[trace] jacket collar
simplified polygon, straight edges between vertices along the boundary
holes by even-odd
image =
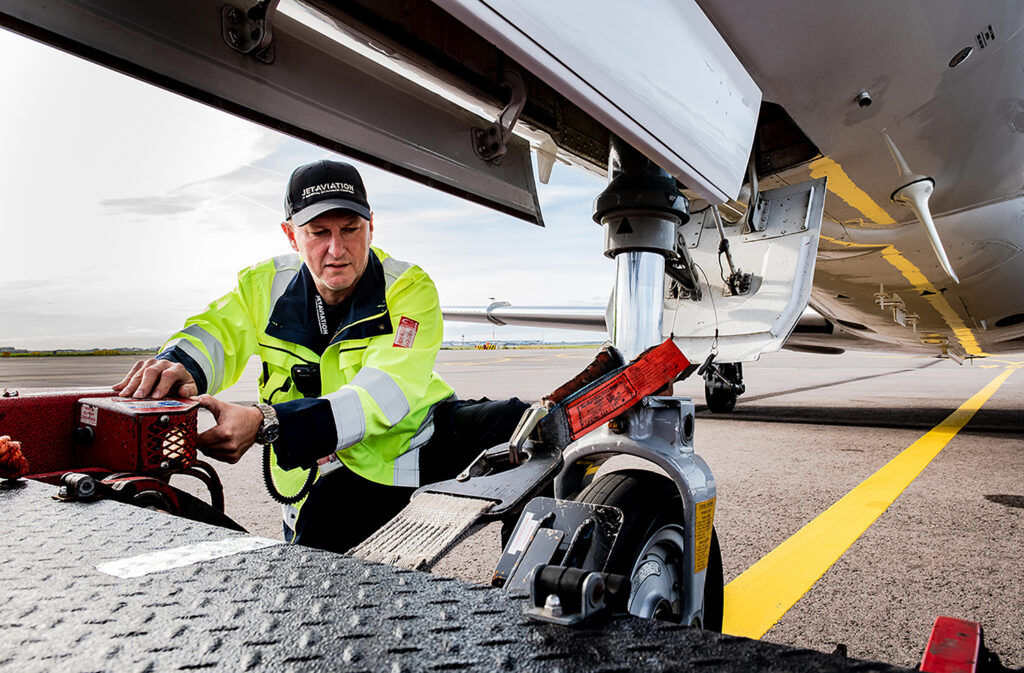
[[[383,267],[375,251],[371,249],[367,266],[348,299],[348,310],[330,344],[343,340],[363,339],[393,332],[386,300],[386,286]],[[317,343],[322,343],[315,302],[317,294],[316,285],[304,262],[301,267],[271,311],[265,332],[270,336],[307,347],[315,351]]]

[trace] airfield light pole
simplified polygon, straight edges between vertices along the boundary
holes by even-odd
[[[687,199],[680,194],[674,178],[621,139],[613,136],[609,156],[609,184],[594,203],[594,220],[603,226],[605,235],[605,255],[616,260],[612,341],[628,361],[650,347],[662,341],[662,322],[665,287],[665,258],[674,254],[677,227],[689,220]]]

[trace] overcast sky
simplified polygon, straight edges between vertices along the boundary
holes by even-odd
[[[0,229],[0,345],[22,348],[156,346],[208,302],[231,289],[240,268],[290,250],[280,228],[284,182],[295,166],[335,154],[134,80],[0,29],[0,89],[5,95],[0,111]],[[603,257],[601,229],[590,220],[592,200],[602,188],[602,179],[556,164],[550,184],[539,187],[546,228],[541,228],[360,164],[375,217],[374,244],[425,269],[436,282],[443,306],[486,306],[492,296],[519,306],[605,305],[613,282],[614,264]],[[493,332],[499,339],[594,340],[600,334],[502,327]],[[489,325],[446,324],[446,339],[491,338]]]

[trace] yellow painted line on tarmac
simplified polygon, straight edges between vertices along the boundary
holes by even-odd
[[[943,421],[796,533],[725,586],[725,596],[723,633],[759,639],[789,610],[895,500],[956,435],[1018,367],[1011,367],[1002,372]]]

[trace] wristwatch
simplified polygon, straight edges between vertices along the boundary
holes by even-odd
[[[266,446],[272,444],[279,438],[279,423],[276,412],[273,407],[267,404],[258,403],[253,405],[259,409],[263,415],[263,421],[261,426],[256,435],[256,442]]]

